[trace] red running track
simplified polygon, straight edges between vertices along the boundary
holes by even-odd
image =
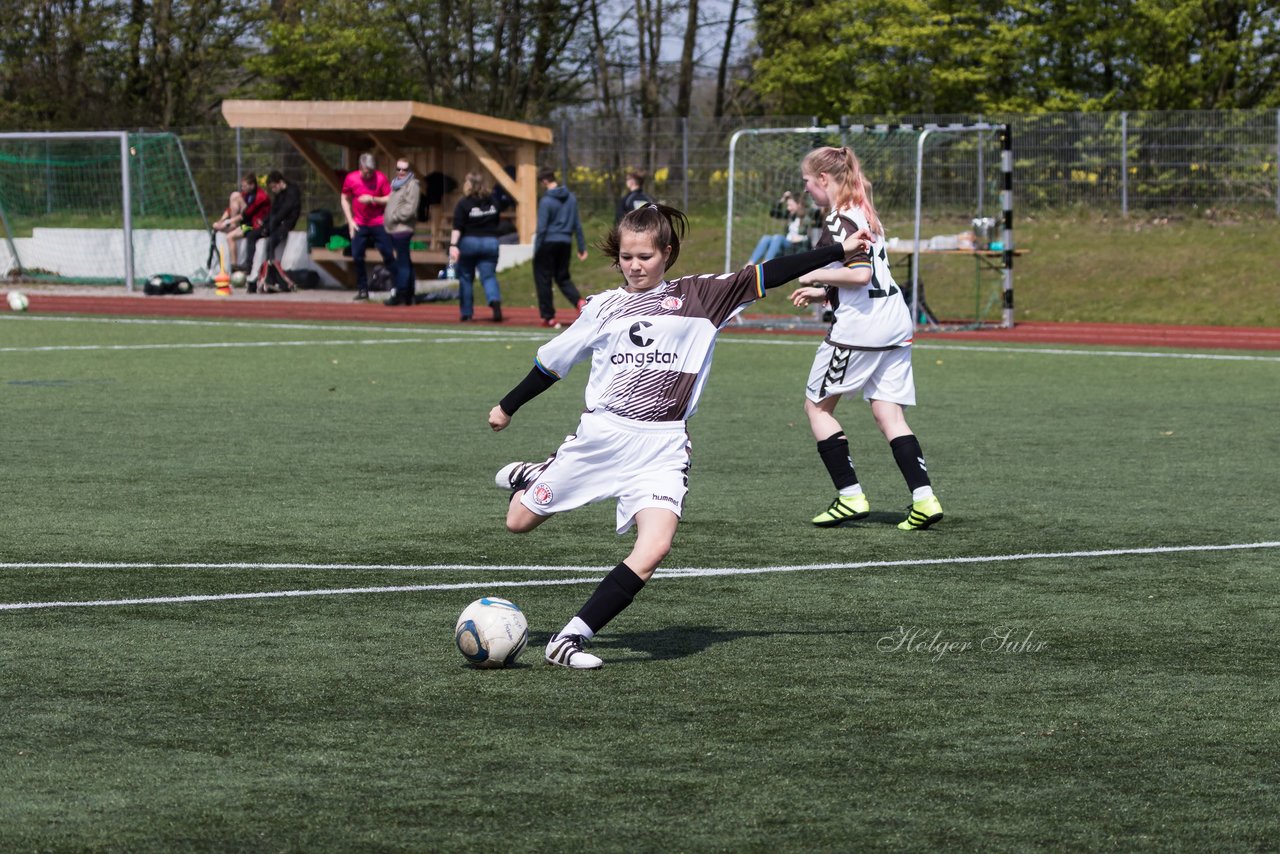
[[[42,313],[168,317],[380,322],[403,324],[458,324],[458,309],[455,303],[422,304],[410,307],[387,307],[377,301],[353,303],[348,292],[323,291],[253,296],[241,294],[221,298],[204,294],[181,296],[104,295],[44,293],[34,289],[28,292],[31,312]],[[917,339],[959,342],[984,341],[1015,343],[1062,344],[1209,349],[1280,350],[1280,328],[1185,326],[1094,323],[1022,322],[1011,329],[990,329],[918,332]],[[793,332],[799,334],[819,334],[823,329],[815,325],[795,327],[793,318],[752,317],[749,325],[730,328],[735,332]],[[504,327],[537,327],[541,323],[535,308],[529,307],[504,308]],[[493,326],[487,306],[477,305],[474,326]],[[568,324],[576,312],[562,308],[557,318]]]

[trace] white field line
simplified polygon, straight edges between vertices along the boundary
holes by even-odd
[[[963,345],[917,342],[912,345],[913,349],[931,351],[947,351],[1068,356],[1205,360],[1210,361],[1235,361],[1280,362],[1280,356],[1226,354],[1195,352],[1158,352],[1115,350],[1053,348],[1013,344],[1002,346]],[[775,346],[803,346],[812,348],[816,344],[811,340],[797,338],[787,339],[765,339],[755,340],[745,336],[721,337],[718,343],[770,345]]]
[[[462,570],[552,572],[592,572],[590,576],[556,579],[493,580],[429,584],[211,594],[105,600],[0,603],[0,611],[80,607],[124,606],[363,594],[550,586],[595,583],[607,567],[559,567],[547,566],[491,567],[464,564],[440,565],[320,564],[285,563],[72,563],[0,563],[0,569],[85,568],[127,569],[245,569],[264,570],[303,569],[349,571],[354,570],[450,572]],[[1280,541],[1215,545],[1157,547],[925,559],[753,567],[675,568],[659,570],[655,577],[667,579],[840,570],[878,569],[901,567],[939,567],[975,564],[1104,557],[1267,549],[1280,548]]]
[[[147,325],[152,326],[184,326],[323,331],[354,331],[379,334],[394,333],[419,335],[435,344],[462,341],[542,341],[550,337],[548,333],[535,330],[452,330],[445,332],[436,327],[352,325],[173,319],[165,318],[118,318],[0,314],[0,321],[7,320]],[[923,350],[1125,358],[1167,358],[1212,361],[1247,361],[1280,363],[1280,356],[1229,354],[1194,352],[1160,352],[1092,349],[1085,345],[1080,349],[1018,345],[970,345],[917,342],[913,347]],[[724,336],[718,343],[812,348],[816,345],[811,337],[788,336],[773,338],[753,336]],[[0,352],[31,352],[74,349],[135,349],[129,346],[89,347],[0,348]],[[264,342],[260,344],[232,344],[227,346],[286,346],[296,342]],[[219,345],[149,345],[174,349],[206,347]]]
[[[403,339],[361,339],[343,340],[337,339],[287,340],[248,342],[216,342],[173,344],[93,345],[57,345],[26,347],[0,347],[0,353],[70,352],[85,351],[130,351],[222,349],[276,347],[321,346],[408,344],[434,343],[422,338]]]
[[[118,318],[114,317],[0,314],[0,321],[74,323],[120,325],[263,329],[360,332],[371,333],[412,333],[424,336],[438,336],[443,332],[439,326],[420,325],[396,326],[377,324],[344,324],[221,320],[201,320],[170,318]],[[443,333],[464,339],[513,338],[546,339],[549,333],[532,330],[502,330],[479,328],[475,329],[453,329]]]

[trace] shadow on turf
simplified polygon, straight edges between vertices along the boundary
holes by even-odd
[[[770,630],[730,630],[709,626],[672,626],[661,630],[640,632],[625,632],[597,637],[590,642],[589,650],[602,653],[609,664],[625,664],[628,659],[609,659],[606,652],[628,650],[645,655],[645,659],[629,659],[631,661],[673,660],[701,653],[715,645],[745,638],[789,636],[835,636],[857,634],[885,633],[883,629],[801,630],[788,629]]]

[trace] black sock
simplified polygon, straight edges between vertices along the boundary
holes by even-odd
[[[600,583],[576,615],[594,631],[598,632],[629,605],[645,584],[623,561],[617,565]]]
[[[921,447],[916,437],[912,433],[895,438],[889,442],[896,462],[906,481],[909,489],[913,491],[919,488],[931,485]]]
[[[841,431],[817,443],[818,453],[837,491],[857,484],[858,480],[851,459],[846,435]]]

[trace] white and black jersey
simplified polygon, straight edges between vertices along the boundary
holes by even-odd
[[[880,350],[911,345],[914,330],[909,309],[891,273],[883,235],[875,235],[868,258],[860,263],[870,262],[872,275],[869,284],[859,287],[827,287],[827,294],[835,316],[825,341],[835,346],[855,349]],[[846,208],[831,213],[825,220],[819,246],[826,246],[840,241],[861,229],[869,229],[866,217],[859,208]]]
[[[621,287],[592,297],[573,326],[537,350],[536,366],[559,380],[576,364],[590,356],[592,360],[585,400],[587,411],[602,410],[624,418],[644,422],[684,421],[693,415],[710,370],[717,334],[738,312],[765,294],[759,266],[728,274],[691,276],[665,281],[653,289],[632,293]]]

